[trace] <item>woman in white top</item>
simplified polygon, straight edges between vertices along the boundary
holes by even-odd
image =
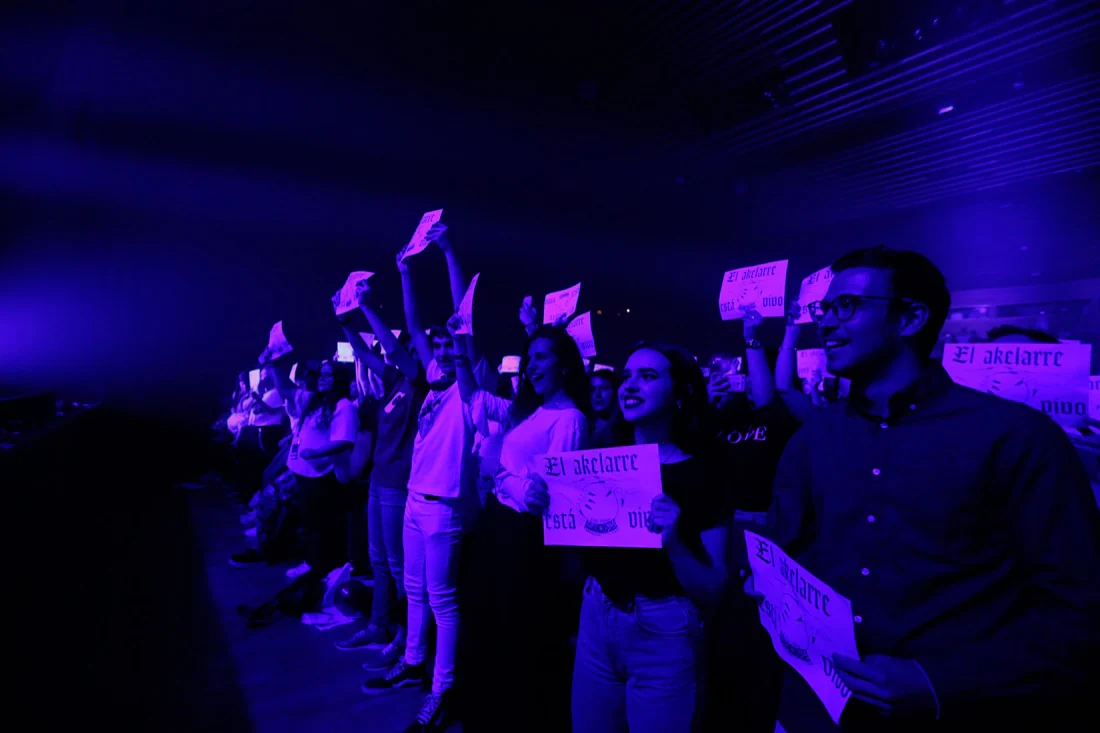
[[[352,450],[358,430],[358,417],[356,409],[348,399],[351,376],[335,368],[332,362],[325,360],[315,378],[316,384],[308,384],[308,398],[304,403],[287,460],[287,467],[296,477],[306,549],[306,563],[313,572],[322,576],[344,562],[346,530],[342,489],[333,472],[339,456]]]
[[[561,695],[568,687],[568,661],[562,658],[568,621],[564,613],[555,613],[560,577],[560,555],[543,545],[542,516],[550,502],[546,487],[536,472],[536,457],[546,453],[583,449],[586,443],[589,384],[577,345],[562,327],[542,326],[532,332],[521,364],[519,384],[515,399],[510,401],[478,389],[468,361],[459,351],[460,339],[456,339],[457,378],[463,400],[483,408],[489,420],[499,422],[504,427],[494,485],[473,533],[468,590],[471,612],[465,619],[470,679],[495,682],[470,686],[466,720],[479,730],[562,730]]]

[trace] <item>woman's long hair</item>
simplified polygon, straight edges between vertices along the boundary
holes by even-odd
[[[317,388],[320,375],[320,369],[315,373],[311,373],[307,379],[308,389],[310,396],[302,415],[303,421],[315,413],[320,412],[317,419],[319,427],[326,428],[331,422],[336,406],[340,400],[348,397],[350,393],[350,387],[354,374],[349,365],[326,360],[322,362],[322,369],[324,364],[331,364],[333,375],[333,386],[331,390],[324,392],[319,392]]]
[[[552,351],[557,359],[557,367],[563,372],[563,389],[576,408],[587,416],[590,412],[590,393],[589,380],[578,347],[573,339],[564,328],[548,325],[541,325],[529,337],[521,358],[519,384],[510,412],[511,423],[516,426],[536,411],[543,403],[543,396],[537,393],[527,376],[527,368],[530,360],[529,353],[531,343],[537,339],[547,339],[553,343]]]
[[[670,375],[673,382],[673,398],[679,402],[670,427],[670,440],[688,455],[698,455],[707,452],[712,435],[711,426],[711,415],[708,403],[706,383],[701,370],[691,354],[681,347],[662,343],[642,341],[635,345],[630,351],[627,357],[642,349],[653,350],[663,355],[670,363]],[[632,445],[635,439],[633,425],[622,419],[615,427],[612,441],[617,445]]]

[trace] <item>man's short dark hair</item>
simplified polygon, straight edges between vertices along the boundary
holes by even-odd
[[[1059,339],[1052,335],[1043,331],[1035,329],[1028,329],[1006,324],[991,329],[987,334],[987,340],[991,342],[1003,337],[1016,336],[1022,336],[1036,343],[1053,344],[1061,343]]]
[[[433,325],[429,329],[429,338],[433,340],[437,339],[446,341],[447,340],[452,340],[452,336],[445,326]]]
[[[851,251],[834,262],[831,267],[834,273],[856,268],[868,268],[889,271],[894,296],[922,303],[929,309],[929,318],[925,325],[912,339],[921,358],[930,357],[948,315],[951,299],[943,274],[929,258],[917,252],[904,250],[894,250],[881,245],[874,247]]]

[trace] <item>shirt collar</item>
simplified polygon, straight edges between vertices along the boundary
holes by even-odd
[[[887,419],[895,417],[902,412],[914,410],[924,402],[945,392],[953,383],[950,377],[939,362],[931,362],[911,384],[894,394],[889,400]],[[878,420],[883,419],[871,413],[872,403],[866,397],[864,393],[853,385],[847,401],[848,414],[855,414],[868,419]]]

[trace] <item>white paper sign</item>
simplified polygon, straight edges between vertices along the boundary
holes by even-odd
[[[1091,359],[1091,345],[1014,343],[994,343],[990,344],[945,344],[942,364],[956,383],[1011,400],[1023,403],[1040,410],[1062,425],[1080,426],[1088,413],[1089,395],[1089,371]]]
[[[574,318],[567,326],[566,330],[576,343],[583,358],[591,358],[596,356],[596,349],[592,332],[591,323],[591,312],[586,312]]]
[[[581,282],[564,290],[550,293],[545,296],[544,305],[544,315],[543,324],[553,324],[559,317],[570,317],[576,312],[581,286]]]
[[[457,314],[461,321],[461,323],[456,331],[456,335],[473,335],[473,306],[475,289],[480,275],[479,273],[473,276],[461,302],[458,309]]]
[[[818,301],[825,300],[833,275],[830,266],[813,273],[806,278],[802,280],[799,296],[800,315],[794,323],[801,324],[813,322],[808,308],[809,304]]]
[[[803,349],[797,351],[797,374],[800,379],[810,379],[815,370],[820,372],[822,378],[831,376],[827,370],[827,357],[824,349]]]
[[[510,355],[503,357],[499,372],[502,374],[518,374],[521,366],[521,356]]]
[[[293,384],[297,384],[296,375],[297,370],[298,366],[298,363],[295,363],[291,368],[289,375],[289,379]]]
[[[1100,422],[1100,376],[1090,376],[1089,407],[1089,417]]]
[[[429,229],[441,219],[442,209],[428,212],[423,215],[410,241],[401,251],[400,258],[402,261],[411,256],[417,254],[427,248],[430,243],[426,238]]]
[[[607,371],[614,372],[614,368],[610,366],[604,365],[597,363],[594,368],[594,371],[601,371],[605,370]]]
[[[346,363],[353,363],[355,359],[352,345],[348,342],[338,342],[335,358],[337,362]]]
[[[359,307],[358,295],[356,291],[358,283],[367,281],[374,273],[363,271],[357,271],[350,273],[344,285],[333,297],[333,304],[337,315],[342,315],[355,310]]]
[[[760,621],[771,636],[776,653],[803,678],[823,703],[834,723],[838,723],[844,708],[851,697],[851,692],[840,678],[832,662],[835,653],[858,659],[852,608],[850,601],[808,572],[771,541],[750,531],[744,530],[755,590],[765,596],[759,607]]]
[[[733,320],[742,318],[745,310],[754,309],[764,317],[780,317],[785,315],[784,295],[788,260],[781,260],[756,266],[727,271],[723,276],[719,300],[720,313],[723,320]]]
[[[282,321],[278,321],[270,330],[268,346],[262,354],[259,361],[262,363],[269,361],[273,361],[291,352],[293,348],[286,339],[283,330]]]
[[[646,527],[653,499],[662,491],[658,447],[654,444],[546,454],[535,459],[538,471],[546,483],[550,494],[549,510],[544,517],[544,545],[597,547],[661,548],[661,536]]]
[[[256,391],[259,385],[261,373],[260,369],[256,369],[249,372],[249,383],[251,391]]]

